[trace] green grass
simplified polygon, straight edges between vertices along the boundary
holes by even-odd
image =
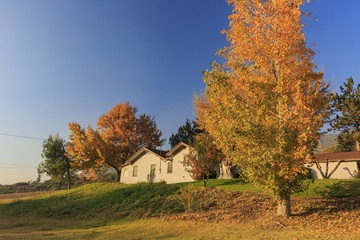
[[[0,204],[0,239],[161,239],[305,239],[356,239],[360,230],[360,201],[355,198],[337,198],[347,196],[360,196],[360,180],[315,180],[307,191],[296,195],[307,198],[293,198],[292,205],[294,215],[289,219],[278,218],[274,216],[276,203],[265,192],[239,179],[219,180],[211,179],[208,183],[209,188],[205,190],[201,188],[202,182],[171,184],[160,183],[151,185],[146,183],[127,185],[116,183],[98,183],[85,185],[75,189],[55,192],[9,203]],[[181,188],[192,184],[196,188],[185,188],[191,193],[198,194],[194,197],[187,195],[181,195]],[[191,202],[193,209],[189,212],[184,212],[185,208],[179,200]],[[319,199],[312,197],[327,197]]]
[[[307,197],[326,197],[337,198],[341,197],[360,196],[360,179],[317,179],[310,185],[308,190],[302,193],[294,194],[294,196]]]
[[[264,191],[259,188],[256,187],[252,184],[248,183],[241,179],[209,179],[207,185],[208,186],[210,187],[215,186],[225,190],[242,191],[246,191],[260,193],[264,193]],[[196,186],[200,187],[204,186],[202,181],[198,181],[193,184]]]
[[[21,200],[16,200],[10,203],[0,204],[0,210],[8,213],[12,215],[33,215],[49,217],[56,217],[60,216],[80,218],[111,217],[109,218],[156,216],[183,212],[186,207],[186,203],[179,202],[176,194],[180,188],[191,184],[197,187],[202,187],[202,181],[191,183],[167,184],[162,183],[152,184],[143,183],[127,185],[116,183],[97,183],[85,185],[75,189],[60,191],[49,194],[41,195],[33,198]],[[360,195],[360,180],[343,180],[330,179],[326,180],[315,180],[306,192],[294,194],[294,196],[311,198],[316,197],[341,197],[356,196]],[[270,195],[268,191],[262,190],[240,179],[232,179],[224,180],[210,179],[208,183],[208,187],[217,187],[224,190],[252,192]],[[212,197],[206,204],[212,204],[211,201],[216,202],[216,196]],[[221,194],[218,190],[212,194]]]
[[[360,179],[317,179],[315,180],[307,180],[309,183],[309,188],[304,192],[293,194],[293,196],[309,198],[318,197],[330,197],[334,198],[343,197],[356,196],[360,195]],[[225,190],[240,191],[247,191],[251,192],[267,194],[271,194],[271,190],[264,190],[257,187],[250,183],[244,181],[240,179],[209,179],[207,186],[216,186],[220,188]],[[193,184],[196,186],[202,186],[202,181],[198,181]]]
[[[68,191],[59,191],[52,194],[48,194],[24,200],[19,200],[3,205],[2,210],[14,215],[22,215],[26,214],[46,216],[66,216],[78,218],[101,217],[111,217],[115,218],[125,216],[135,216],[139,215],[144,216],[148,213],[159,214],[165,211],[172,212],[178,209],[172,208],[164,203],[168,196],[172,195],[181,187],[176,185],[158,184],[151,185],[144,183],[131,185],[127,185],[116,183],[93,183]]]

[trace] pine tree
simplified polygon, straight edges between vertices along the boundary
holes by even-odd
[[[354,82],[351,76],[344,84],[344,88],[342,85],[340,88],[341,93],[339,94],[337,93],[333,95],[333,100],[332,104],[334,112],[337,113],[336,118],[332,121],[331,125],[333,130],[342,130],[342,135],[338,137],[340,137],[339,142],[340,144],[344,143],[344,145],[351,145],[351,141],[352,142],[356,143],[356,151],[360,151],[360,85],[359,83],[355,89],[354,86]],[[350,150],[352,146],[344,147],[344,150]]]

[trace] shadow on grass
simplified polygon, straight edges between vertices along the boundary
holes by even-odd
[[[300,213],[294,214],[292,215],[297,216],[307,216],[320,213],[323,214],[329,214],[341,212],[346,211],[353,211],[351,210],[359,211],[360,209],[360,198],[358,197],[352,197],[350,198],[331,198],[319,199],[316,201],[312,201],[310,206],[305,207]]]
[[[346,180],[345,181],[341,181],[330,184],[319,186],[313,190],[323,198],[315,198],[311,201],[310,201],[308,206],[303,207],[303,211],[298,214],[293,214],[299,216],[306,216],[311,215],[315,213],[335,213],[345,211],[349,211],[353,210],[360,211],[360,180],[354,180],[350,181]],[[301,206],[301,200],[298,204]]]
[[[245,184],[246,182],[244,180],[240,179],[226,179],[225,181],[217,180],[218,181],[216,185],[217,186],[235,185],[238,184]]]
[[[313,190],[321,196],[327,198],[337,198],[353,196],[360,195],[360,181],[355,180],[353,181],[342,181],[329,185],[317,187]]]

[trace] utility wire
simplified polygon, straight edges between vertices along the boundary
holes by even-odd
[[[34,169],[38,167],[36,167],[0,167],[0,169]]]
[[[0,132],[0,135],[8,136],[13,137],[28,139],[37,140],[41,140],[41,141],[45,140],[45,139],[34,137],[32,137],[17,135],[4,133]]]

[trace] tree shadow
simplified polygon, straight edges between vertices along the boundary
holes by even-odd
[[[352,173],[351,172],[348,167],[344,167],[343,169],[347,171],[348,171],[348,172],[352,179],[353,177],[354,179],[354,174]]]
[[[336,198],[328,198],[318,199],[310,202],[310,205],[305,207],[302,211],[296,214],[293,214],[293,216],[308,216],[312,215],[316,213],[330,214],[335,213],[354,210],[359,211],[360,209],[360,196],[354,196],[356,197]]]
[[[341,181],[325,186],[320,186],[315,188],[314,191],[320,195],[322,197],[329,198],[327,197],[333,198],[350,197],[348,196],[360,195],[360,186],[359,181]]]
[[[229,180],[225,181],[227,182],[218,183],[217,185],[219,186],[232,185],[241,184],[245,184],[246,182],[244,180],[240,179],[233,179]]]
[[[360,186],[359,181],[343,181],[337,182],[333,184],[325,186],[320,186],[315,188],[314,191],[319,194],[323,198],[315,198],[308,201],[300,200],[296,203],[302,210],[297,214],[293,214],[296,216],[306,216],[311,215],[315,213],[334,213],[343,211],[356,210],[360,210]],[[305,202],[306,206],[303,206],[304,202]]]

